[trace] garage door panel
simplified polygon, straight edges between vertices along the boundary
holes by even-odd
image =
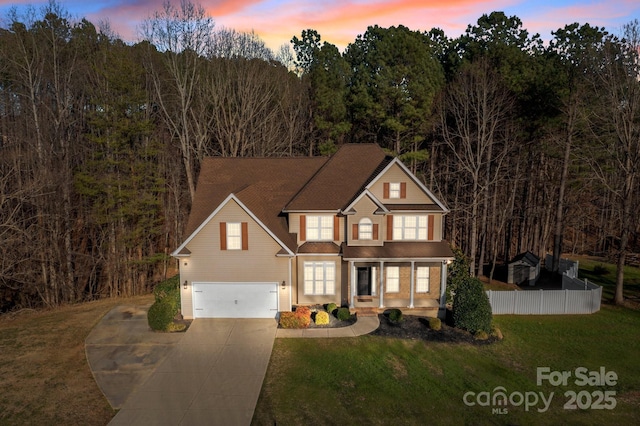
[[[194,317],[201,318],[274,318],[277,313],[277,283],[193,283],[194,299]]]

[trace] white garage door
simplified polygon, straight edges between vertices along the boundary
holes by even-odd
[[[277,283],[231,283],[195,282],[193,288],[194,318],[275,318],[277,311],[278,296]]]

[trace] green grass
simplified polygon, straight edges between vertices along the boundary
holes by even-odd
[[[579,278],[582,279],[586,278],[591,282],[601,285],[603,288],[603,300],[612,300],[614,295],[616,278],[616,265],[608,263],[602,259],[592,258],[581,256],[570,256],[571,259],[579,261]],[[624,294],[625,298],[633,300],[637,302],[640,301],[640,268],[628,266],[624,267]]]
[[[505,335],[503,342],[482,346],[389,339],[373,336],[339,339],[277,339],[253,421],[255,425],[340,424],[399,424],[403,425],[442,424],[640,424],[640,363],[637,357],[639,350],[640,311],[604,305],[598,314],[579,316],[499,316],[494,319]],[[532,407],[528,412],[523,407],[508,406],[508,414],[492,414],[490,407],[464,405],[463,398],[466,392],[490,392],[502,385],[509,394],[516,392],[543,392],[546,398],[554,391],[550,409],[542,414]],[[596,371],[602,366],[618,375],[618,383],[610,388],[575,386],[575,378],[570,379],[567,386],[536,385],[536,368],[546,366],[553,371],[574,371],[581,366]],[[562,407],[568,400],[564,391],[581,391],[614,390],[617,404],[614,410],[566,410]]]

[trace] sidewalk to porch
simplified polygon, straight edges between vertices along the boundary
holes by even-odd
[[[352,325],[347,327],[333,328],[295,329],[284,329],[278,328],[276,332],[276,338],[326,338],[353,337],[368,334],[376,330],[379,326],[379,320],[377,315],[375,316],[366,316],[358,317],[358,320]]]

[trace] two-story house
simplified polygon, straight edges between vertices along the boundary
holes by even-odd
[[[447,265],[454,257],[442,234],[444,216],[449,210],[397,159],[387,155],[376,144],[346,144],[330,157],[264,158],[208,158],[203,161],[194,201],[185,234],[189,237],[171,254],[179,259],[182,305],[184,318],[213,317],[275,317],[279,311],[290,311],[293,306],[334,303],[352,308],[384,309],[389,307],[430,309],[443,315]]]

